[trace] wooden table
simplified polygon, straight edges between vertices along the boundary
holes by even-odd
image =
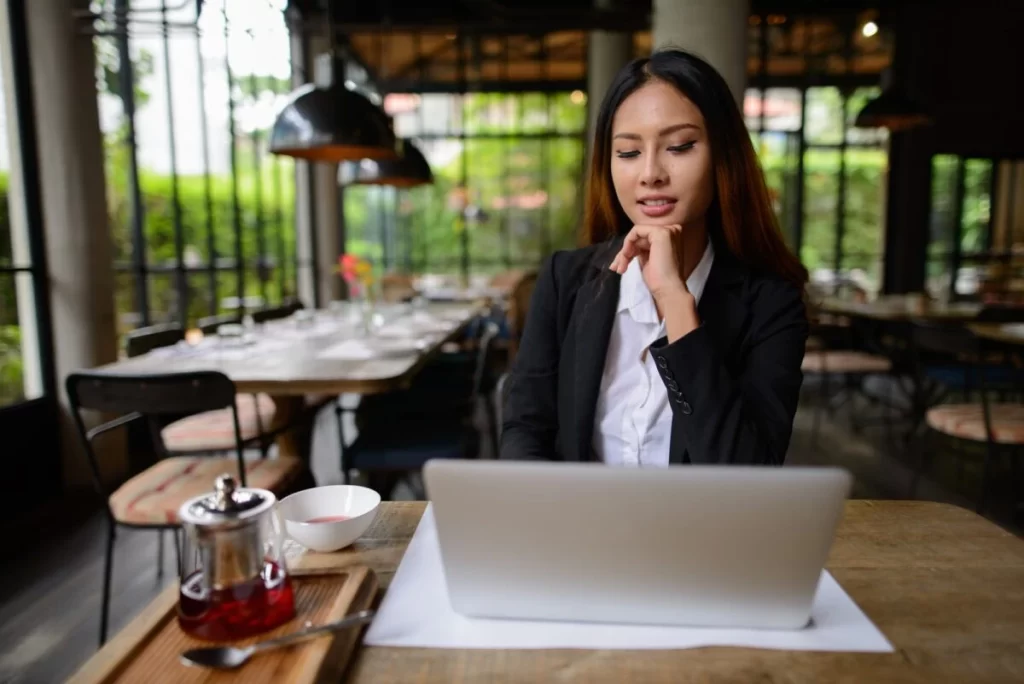
[[[890,322],[918,320],[940,322],[965,322],[975,319],[982,309],[981,305],[970,303],[958,303],[943,305],[933,303],[917,311],[899,307],[893,304],[884,302],[866,302],[862,303],[833,299],[825,299],[817,307],[822,313]]]
[[[511,651],[362,647],[348,673],[348,682],[540,682],[544,681],[629,682],[739,681],[743,682],[1024,682],[1024,542],[975,514],[946,504],[898,501],[850,501],[826,567],[897,649],[893,654],[790,652],[725,647],[664,651],[515,650]],[[389,584],[426,506],[422,502],[384,503],[375,523],[354,548],[333,554],[317,554],[290,547],[290,564],[296,570],[366,564],[378,573],[382,588]],[[117,647],[113,641],[89,662],[112,657]],[[148,613],[160,608],[160,597],[132,624],[143,624]],[[168,589],[163,600],[173,600],[174,585]]]
[[[233,353],[169,354],[159,351],[101,367],[98,371],[122,374],[152,374],[211,370],[223,372],[234,382],[241,393],[268,393],[275,402],[275,428],[287,425],[299,426],[279,435],[277,442],[281,457],[308,458],[311,433],[308,422],[297,419],[308,409],[306,399],[310,395],[336,396],[343,393],[372,394],[398,390],[406,386],[429,359],[438,353],[443,345],[457,336],[481,309],[476,304],[429,304],[422,310],[446,321],[447,325],[442,331],[419,337],[426,343],[420,350],[406,355],[360,360],[325,359],[320,355],[330,347],[357,335],[350,326],[317,325],[300,337],[296,329],[275,351],[244,357]],[[290,323],[274,322],[279,331]],[[388,323],[402,321],[400,316]],[[413,315],[411,308],[403,315]],[[330,314],[321,313],[325,321]]]
[[[1003,324],[999,323],[975,323],[968,325],[968,329],[975,335],[988,341],[1010,346],[1024,347],[1024,323]]]

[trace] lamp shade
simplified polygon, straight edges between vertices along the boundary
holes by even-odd
[[[886,88],[880,95],[866,104],[858,114],[855,120],[855,126],[861,128],[886,128],[892,131],[903,131],[930,123],[930,116],[916,103],[894,88]]]
[[[415,145],[408,140],[402,138],[399,142],[399,156],[395,159],[364,159],[357,162],[347,162],[340,165],[338,180],[340,185],[386,185],[404,188],[433,183],[433,176],[429,163]]]
[[[271,133],[269,147],[272,153],[314,161],[335,162],[363,159],[392,159],[397,157],[397,142],[387,115],[363,96],[344,87],[320,88],[313,84],[306,84],[293,92],[274,123]]]

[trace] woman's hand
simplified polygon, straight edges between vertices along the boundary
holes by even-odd
[[[689,294],[682,275],[683,255],[683,230],[681,225],[654,226],[650,225],[635,225],[625,238],[622,248],[610,265],[610,269],[620,274],[625,273],[631,259],[638,258],[644,282],[657,302],[683,294]]]
[[[654,299],[660,315],[664,318],[669,343],[673,342],[697,328],[700,324],[693,295],[689,292],[682,274],[684,242],[682,225],[655,226],[647,225],[635,225],[625,238],[622,248],[610,264],[610,269],[621,275],[625,272],[632,258],[638,259],[643,279]]]

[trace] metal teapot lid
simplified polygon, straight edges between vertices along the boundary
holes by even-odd
[[[274,494],[266,490],[251,488],[239,488],[234,477],[224,473],[216,478],[214,491],[189,500],[183,504],[179,510],[179,518],[182,523],[211,528],[230,528],[244,526],[270,509],[277,502]]]

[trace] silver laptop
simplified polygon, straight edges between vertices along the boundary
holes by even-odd
[[[697,466],[630,469],[597,464],[435,460],[425,465],[424,480],[433,506],[447,584],[453,609],[468,616],[482,617],[670,625],[796,629],[807,625],[816,588],[851,486],[851,476],[842,469]]]

